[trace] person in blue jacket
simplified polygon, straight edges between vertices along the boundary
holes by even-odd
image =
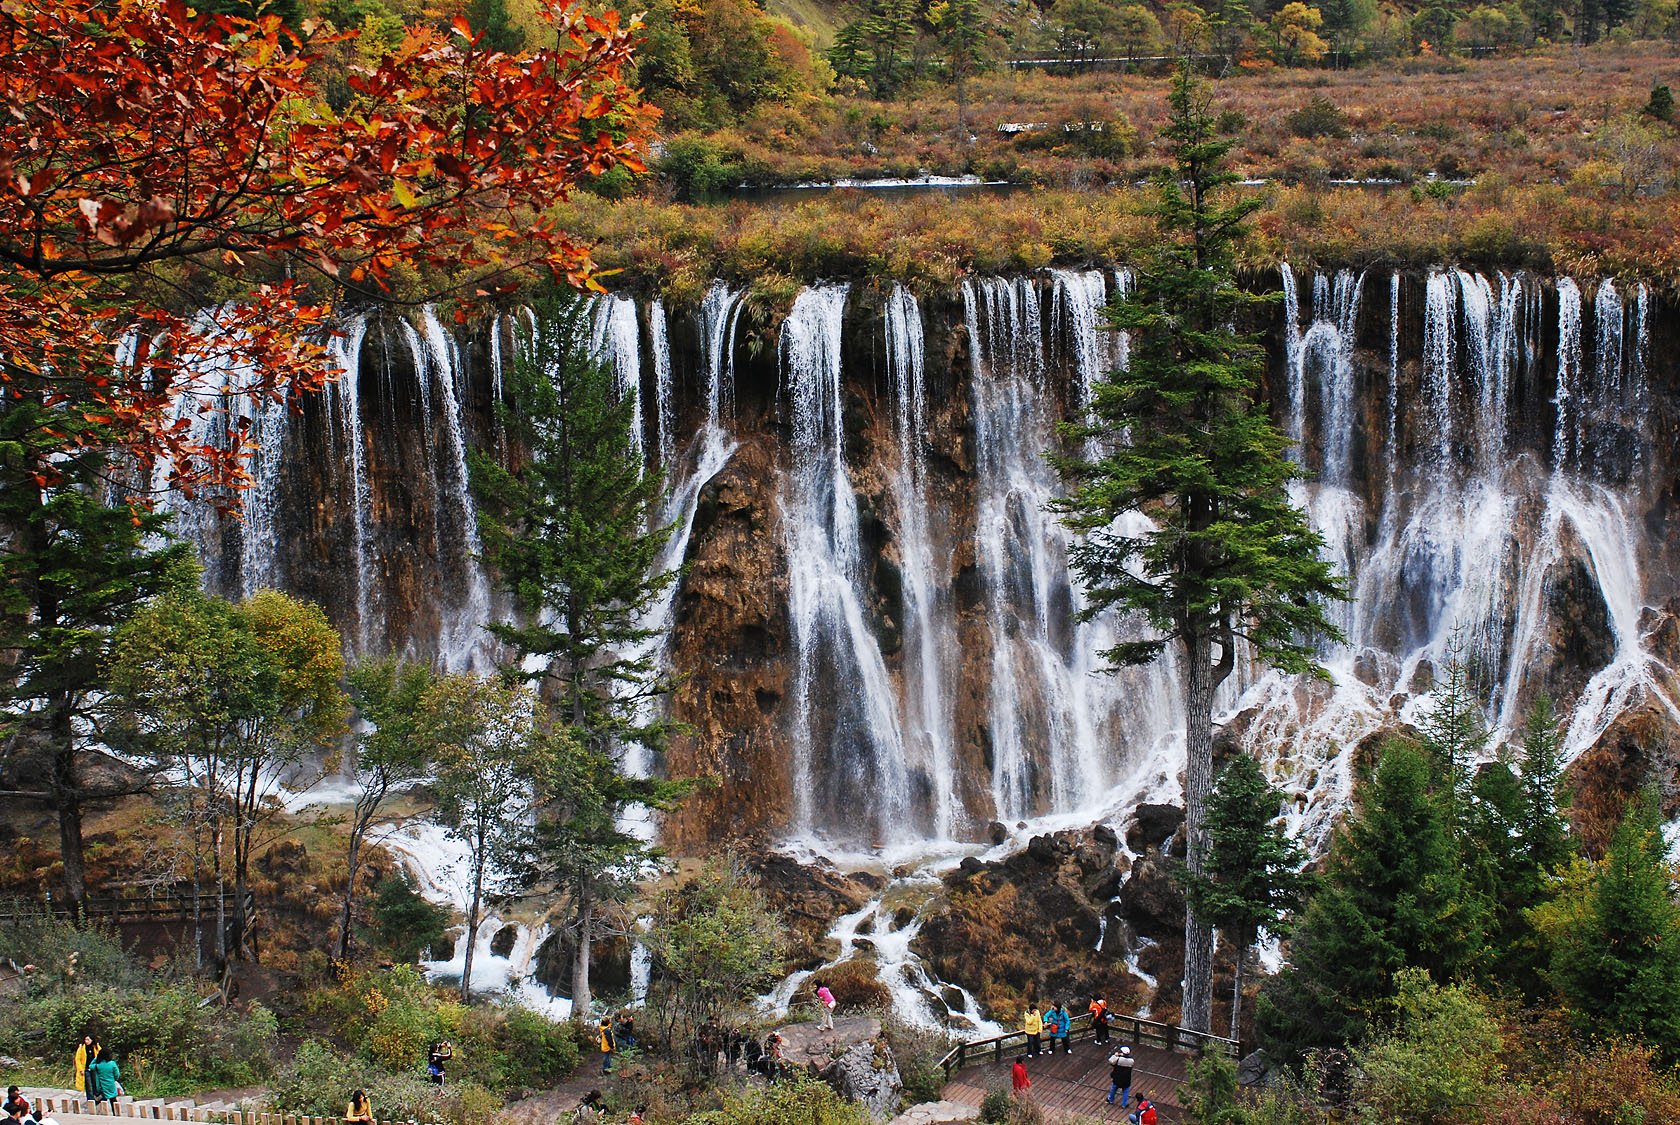
[[[1046,1031],[1051,1041],[1051,1052],[1071,1053],[1069,1034],[1071,1026],[1071,1018],[1064,1004],[1059,1001],[1045,1017]]]

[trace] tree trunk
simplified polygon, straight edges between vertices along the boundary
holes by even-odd
[[[340,919],[337,956],[340,961],[347,961],[350,956],[354,898],[359,867],[360,851],[366,832],[383,793],[383,789],[365,813],[359,807],[353,814],[354,819],[349,837],[347,852],[347,878]]]
[[[460,992],[463,1003],[470,1003],[471,974],[482,905],[483,877],[488,858],[486,854],[485,831],[481,828],[478,834],[478,845],[473,858],[473,891],[468,917]]]
[[[1229,1026],[1229,1038],[1234,1041],[1240,1041],[1240,1018],[1242,999],[1244,965],[1248,954],[1249,945],[1245,943],[1237,947]]]
[[[217,897],[216,915],[217,927],[217,951],[220,964],[224,968],[229,958],[228,953],[226,905],[226,885],[223,861],[224,833],[219,813],[213,820],[212,833],[214,871]]]
[[[592,1003],[590,982],[594,900],[593,883],[586,877],[580,881],[579,920],[576,948],[574,952],[572,989],[573,1019],[585,1018]]]
[[[54,784],[59,825],[64,887],[73,918],[79,921],[85,917],[87,905],[86,873],[83,845],[83,809],[77,786],[75,751],[71,742],[56,747],[54,758]],[[64,717],[68,727],[68,711]]]
[[[1204,630],[1192,630],[1185,640],[1186,748],[1185,794],[1186,828],[1186,867],[1191,874],[1202,873],[1207,846],[1205,824],[1207,800],[1212,787],[1212,716],[1214,676],[1210,660],[1211,641]],[[1213,939],[1212,929],[1187,902],[1185,932],[1184,981],[1181,1026],[1194,1031],[1208,1032],[1211,1024]]]

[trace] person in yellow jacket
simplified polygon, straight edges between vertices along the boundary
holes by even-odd
[[[84,1035],[74,1054],[75,1076],[75,1089],[83,1094],[87,1093],[86,1078],[87,1065],[97,1058],[100,1047],[95,1037],[89,1034]]]
[[[1043,1019],[1035,1005],[1030,1005],[1027,1010],[1023,1022],[1023,1028],[1027,1041],[1027,1053],[1029,1057],[1037,1057],[1041,1050],[1041,1037],[1043,1030]]]

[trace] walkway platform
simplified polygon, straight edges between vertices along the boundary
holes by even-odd
[[[1032,1085],[1027,1094],[1055,1122],[1080,1117],[1123,1123],[1131,1110],[1105,1103],[1109,1088],[1108,1054],[1121,1042],[1117,1039],[1106,1046],[1098,1046],[1087,1040],[1074,1044],[1071,1053],[1027,1058],[1026,1066]],[[1178,1102],[1178,1087],[1184,1080],[1190,1055],[1141,1045],[1133,1048],[1135,1061],[1132,1109],[1141,1093],[1156,1101],[1161,1124],[1187,1120]],[[1013,1055],[1000,1062],[987,1061],[958,1070],[940,1094],[947,1100],[977,1107],[992,1084],[1009,1087]]]

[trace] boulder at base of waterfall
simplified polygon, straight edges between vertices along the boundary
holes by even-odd
[[[885,886],[885,879],[869,872],[843,873],[826,860],[802,862],[764,846],[746,857],[747,870],[756,880],[769,905],[781,917],[790,939],[787,955],[789,970],[816,967],[839,953],[837,944],[827,937],[836,919],[862,907]]]
[[[816,1023],[791,1024],[777,1029],[783,1040],[783,1056],[788,1065],[806,1070],[832,1085],[841,1095],[864,1106],[876,1121],[887,1121],[897,1112],[903,1087],[899,1071],[878,1018],[837,1018],[833,1030],[826,1030]]]
[[[1115,1011],[1133,1011],[1149,1002],[1143,982],[1127,972],[1114,947],[1107,943],[1103,917],[1123,875],[1112,832],[1086,828],[1033,838],[1027,849],[1000,861],[967,863],[946,877],[945,900],[929,912],[911,946],[939,979],[963,983],[990,1017],[1012,1025],[1029,1002],[1065,1001],[1073,1011],[1084,1011],[1091,995],[1104,994]]]

